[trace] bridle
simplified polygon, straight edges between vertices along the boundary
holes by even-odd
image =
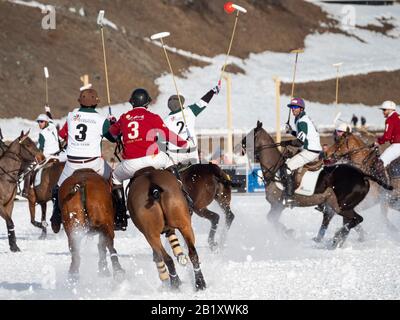
[[[285,152],[280,152],[280,157],[272,168],[268,168],[262,165],[260,161],[260,156],[262,151],[268,149],[276,148],[282,145],[280,143],[273,143],[269,144],[266,144],[258,146],[254,148],[254,152],[255,160],[260,162],[263,176],[259,176],[252,168],[251,163],[248,157],[248,162],[250,169],[254,175],[263,180],[264,184],[267,185],[271,182],[281,182],[275,178],[276,174],[280,167],[280,163],[285,160]],[[245,137],[246,142],[242,141],[242,150],[244,153],[248,153],[247,142],[247,137]],[[255,146],[257,136],[259,132],[259,130],[254,129],[254,144]],[[271,178],[264,178],[268,174]],[[288,146],[284,146],[284,150],[286,150]]]

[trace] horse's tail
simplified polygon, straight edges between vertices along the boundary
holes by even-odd
[[[364,173],[366,178],[367,178],[377,183],[385,189],[391,191],[394,189],[393,186],[390,185],[378,178],[372,175],[365,173]]]
[[[148,197],[149,201],[147,205],[149,207],[153,206],[156,201],[160,201],[161,197],[161,195],[164,191],[162,187],[161,187],[153,181],[151,175],[148,176],[150,183],[150,185],[148,191]]]
[[[241,186],[241,184],[240,183],[236,183],[232,181],[231,177],[218,166],[214,164],[208,164],[211,166],[211,170],[214,175],[219,183],[223,184],[226,187],[232,187],[236,188]]]
[[[63,202],[65,203],[69,201],[76,195],[79,193],[80,195],[80,197],[82,209],[85,214],[85,219],[87,219],[87,209],[86,202],[87,198],[86,191],[86,185],[84,182],[81,182],[77,183],[72,187],[70,191],[64,199]]]

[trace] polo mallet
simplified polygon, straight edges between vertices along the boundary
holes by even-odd
[[[229,46],[224,64],[223,69],[222,67],[220,78],[218,83],[220,86],[222,79],[223,75],[225,71],[231,51],[237,27],[239,16],[241,12],[245,14],[247,11],[246,9],[242,7],[231,2],[227,2],[224,6],[225,11],[229,14],[233,13],[235,11],[237,12],[233,29]]]
[[[109,108],[109,115],[113,114],[112,113],[111,110],[111,106],[110,91],[109,86],[108,71],[105,46],[104,33],[104,27],[103,23],[104,21],[105,11],[100,9],[97,20],[97,24],[100,26],[102,42],[103,53],[104,65],[106,82],[107,98],[107,100]]]
[[[295,87],[295,83],[297,70],[298,58],[299,54],[304,52],[304,49],[299,48],[301,49],[296,49],[291,51],[290,53],[296,53],[296,56],[294,68],[292,85],[291,98],[292,100],[294,97]],[[291,123],[290,122],[291,116],[291,110],[289,110],[289,114],[287,124]]]
[[[163,49],[169,68],[172,75],[173,81],[178,98],[179,102],[179,103],[183,117],[185,127],[188,133],[188,138],[194,143],[193,137],[192,137],[187,125],[185,114],[184,115],[183,103],[182,103],[175,77],[171,63],[166,49],[165,44],[163,39],[169,37],[171,33],[167,32],[163,32],[155,34],[154,34],[149,38],[153,41],[160,40],[160,41],[162,45]]]
[[[46,67],[44,67],[45,84],[45,105],[48,106],[49,106],[48,87],[48,81],[49,75],[48,68]]]
[[[333,68],[334,66],[337,70],[336,88],[336,98],[335,102],[336,106],[338,105],[339,93],[339,73],[340,67],[344,64],[341,62],[339,63],[333,64]]]

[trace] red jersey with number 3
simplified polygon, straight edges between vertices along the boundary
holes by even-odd
[[[134,109],[122,115],[116,123],[112,125],[109,131],[114,137],[122,134],[124,148],[123,159],[135,159],[147,156],[155,155],[159,153],[159,150],[156,141],[158,135],[162,135],[165,140],[178,146],[179,147],[187,147],[187,142],[168,129],[161,118],[157,115],[149,111],[145,108],[134,108]]]

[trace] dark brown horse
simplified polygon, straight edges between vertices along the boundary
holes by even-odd
[[[389,167],[389,172],[386,172],[382,162],[379,158],[379,149],[373,145],[365,143],[363,139],[352,133],[347,133],[326,151],[326,157],[328,161],[345,161],[359,168],[364,172],[373,175],[389,184],[389,183],[395,188],[390,193],[383,189],[376,183],[371,183],[371,191],[368,193],[372,201],[360,203],[363,209],[367,209],[379,203],[384,220],[390,231],[398,232],[398,229],[392,224],[388,218],[388,209],[400,210],[398,203],[400,196],[400,176],[393,177],[391,172],[400,166],[399,161],[394,161]],[[326,220],[325,227],[327,228],[330,220]],[[387,180],[390,176],[390,182]]]
[[[10,251],[15,252],[20,251],[16,243],[14,224],[11,217],[15,198],[17,192],[18,176],[20,173],[22,168],[35,161],[40,163],[44,158],[43,154],[38,149],[33,141],[28,137],[29,132],[25,134],[21,131],[21,135],[11,143],[0,159],[0,214],[6,221]]]
[[[374,178],[367,175],[357,168],[347,165],[335,165],[337,166],[325,167],[320,174],[316,186],[314,195],[310,196],[305,196],[297,194],[294,195],[295,206],[302,207],[321,205],[329,206],[331,212],[337,213],[345,218],[345,224],[335,235],[332,241],[332,249],[342,245],[346,239],[350,230],[361,223],[363,219],[354,209],[365,197],[369,190],[369,178]],[[250,132],[242,141],[242,148],[247,150],[248,156],[254,156],[260,162],[264,179],[266,183],[266,195],[267,201],[271,204],[271,208],[268,218],[279,230],[288,231],[279,221],[281,214],[285,207],[283,204],[283,191],[277,187],[277,174],[285,159],[272,138],[262,127],[262,123],[258,122],[257,127]]]
[[[57,161],[52,161],[46,164],[41,171],[35,173],[32,180],[35,180],[35,175],[41,174],[40,184],[37,186],[33,185],[29,190],[28,197],[29,207],[31,222],[34,226],[43,230],[39,239],[46,239],[47,233],[46,210],[47,212],[47,202],[51,200],[51,195],[53,187],[56,185],[63,170],[66,162],[61,162]],[[36,204],[40,205],[42,214],[41,217],[41,221],[39,222],[35,220]]]
[[[177,274],[173,260],[168,254],[161,243],[160,235],[176,229],[180,231],[188,247],[189,252],[189,256],[194,268],[195,284],[196,289],[201,290],[206,288],[206,284],[200,266],[199,258],[195,246],[195,239],[191,223],[191,217],[187,202],[182,192],[180,183],[172,173],[166,170],[156,170],[149,168],[138,171],[130,184],[128,195],[127,206],[129,210],[132,220],[136,226],[145,236],[153,251],[153,259],[156,264],[161,281],[165,282],[169,280],[172,287],[177,288],[180,286],[181,282]]]
[[[208,209],[207,207],[214,199],[225,213],[225,221],[226,231],[229,229],[235,217],[230,207],[231,197],[231,189],[234,185],[228,175],[218,166],[214,164],[195,164],[181,171],[180,176],[186,190],[189,194],[194,204],[194,212],[201,217],[203,217],[211,222],[211,227],[208,238],[208,242],[211,249],[213,250],[217,248],[218,244],[215,240],[215,236],[220,218],[218,214]]]
[[[63,183],[59,190],[59,199],[62,216],[63,225],[68,238],[69,247],[72,257],[69,273],[71,279],[77,279],[79,274],[80,258],[79,250],[81,240],[86,233],[99,233],[99,239],[98,247],[99,255],[99,262],[98,264],[100,276],[109,276],[110,274],[107,266],[106,251],[108,249],[110,253],[114,276],[119,278],[123,276],[124,272],[118,260],[118,256],[114,246],[114,226],[115,208],[114,208],[110,185],[107,181],[91,169],[82,169],[77,171]]]

